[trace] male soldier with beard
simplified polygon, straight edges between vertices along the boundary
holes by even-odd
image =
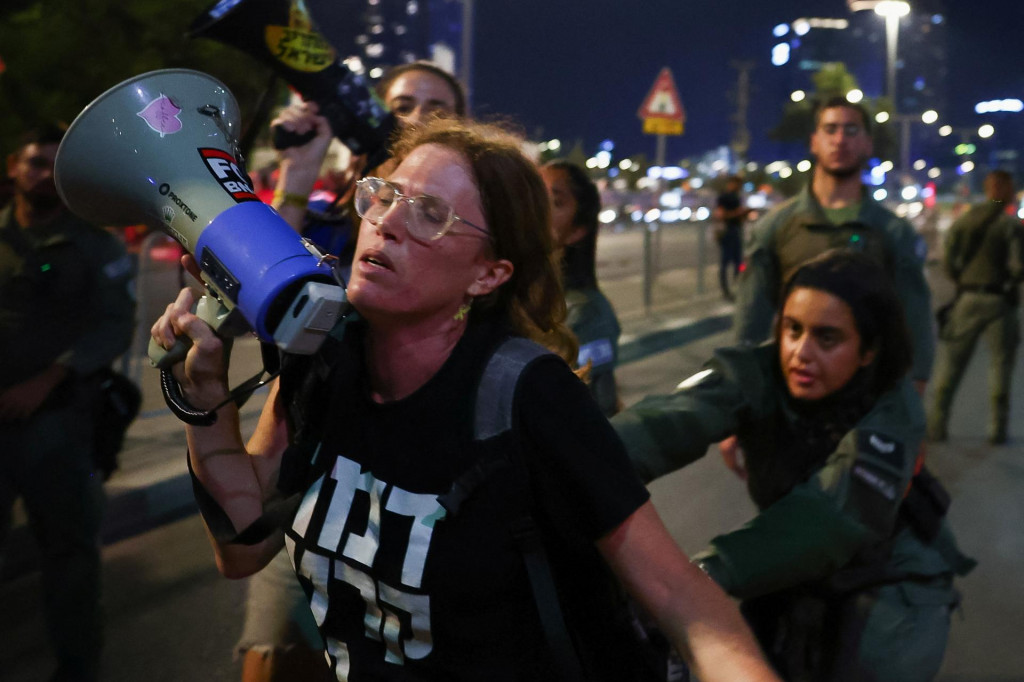
[[[930,293],[923,271],[927,246],[911,225],[874,201],[861,182],[861,173],[873,149],[868,111],[838,96],[824,102],[817,110],[809,149],[816,163],[810,184],[799,194],[775,208],[755,225],[746,244],[745,271],[740,275],[734,321],[738,341],[757,344],[769,338],[780,290],[790,275],[805,261],[831,248],[845,247],[865,252],[875,258],[891,276],[902,302],[913,344],[913,364],[910,375],[921,393],[929,377],[934,356]],[[721,445],[727,465],[744,475],[727,441]]]
[[[55,126],[27,133],[7,160],[7,174],[14,184],[13,200],[0,211],[0,542],[8,532],[14,500],[21,496],[39,550],[45,620],[59,663],[52,680],[98,680],[101,643],[99,530],[103,504],[101,480],[93,461],[94,416],[99,386],[98,373],[129,347],[134,321],[134,300],[129,289],[133,267],[118,238],[73,216],[61,203],[53,179],[54,162],[63,131]]]

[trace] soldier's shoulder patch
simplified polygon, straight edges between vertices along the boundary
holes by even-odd
[[[890,502],[897,500],[898,490],[898,476],[862,461],[857,461],[853,466],[851,472],[852,477],[871,490],[881,495]]]
[[[898,469],[902,469],[904,458],[904,444],[888,435],[883,434],[877,431],[864,429],[857,432],[857,447],[859,452],[868,454]]]
[[[691,389],[699,385],[710,385],[717,382],[720,377],[718,373],[713,369],[708,368],[700,371],[689,377],[678,384],[676,388],[677,391]]]

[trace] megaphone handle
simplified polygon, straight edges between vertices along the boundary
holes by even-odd
[[[304,145],[316,136],[316,130],[310,130],[303,134],[299,134],[289,131],[280,125],[272,126],[272,144],[275,150],[282,150],[291,147],[296,147]]]
[[[152,338],[150,339],[147,353],[153,366],[163,371],[167,371],[174,365],[185,360],[188,351],[193,345],[192,339],[187,336],[176,337],[175,344],[169,349],[165,349],[157,344],[156,340]]]

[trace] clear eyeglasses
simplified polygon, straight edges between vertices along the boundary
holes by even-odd
[[[489,231],[457,215],[452,207],[446,200],[430,195],[409,196],[401,193],[394,185],[378,177],[366,177],[356,182],[355,209],[359,216],[375,222],[384,217],[393,206],[406,201],[409,205],[409,217],[406,221],[406,228],[412,237],[424,241],[434,241],[444,236],[455,222],[459,221],[475,229],[490,239],[491,235]]]

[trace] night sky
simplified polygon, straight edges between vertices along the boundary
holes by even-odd
[[[472,94],[475,114],[482,117],[504,116],[518,123],[534,139],[560,138],[567,145],[580,138],[588,155],[607,137],[615,141],[617,157],[638,153],[654,157],[656,137],[643,134],[637,110],[663,65],[671,68],[687,112],[686,135],[668,138],[667,159],[678,159],[728,143],[732,133],[733,99],[737,71],[729,65],[732,60],[754,60],[749,121],[752,139],[750,158],[768,162],[779,146],[766,139],[766,131],[777,124],[787,92],[778,85],[778,69],[770,64],[771,27],[804,16],[849,17],[843,0],[476,0],[475,65]],[[1024,4],[1017,0],[945,0],[949,54],[949,115],[942,118],[963,127],[984,122],[972,111],[976,101],[1014,97],[1024,99]],[[1015,126],[1024,127],[1023,112],[1013,120]]]

